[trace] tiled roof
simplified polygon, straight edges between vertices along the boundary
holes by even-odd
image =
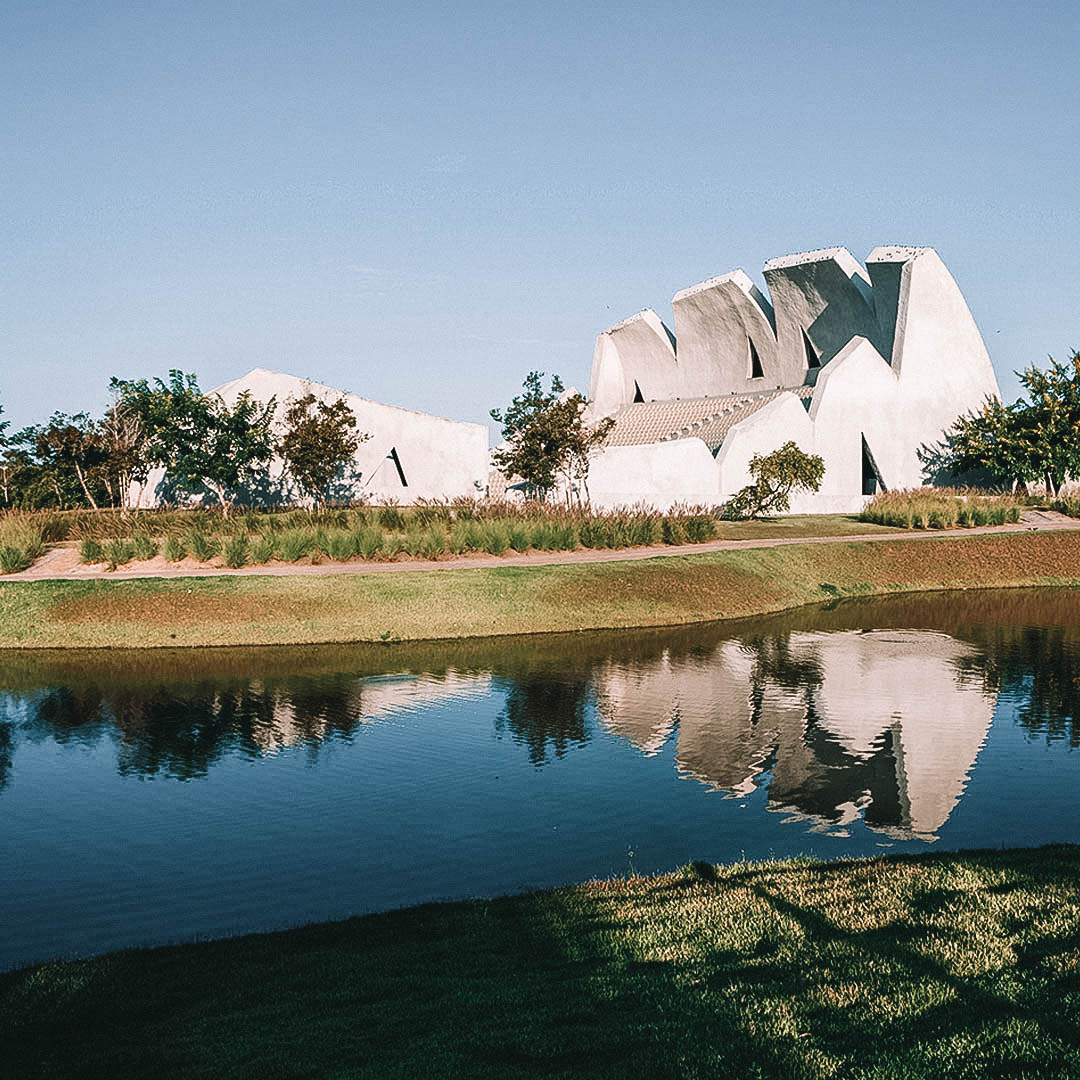
[[[630,404],[615,415],[615,425],[604,445],[639,445],[695,437],[701,439],[715,455],[731,428],[786,392],[794,393],[805,401],[813,394],[813,386],[788,387],[748,394],[732,394],[714,397],[655,401]]]

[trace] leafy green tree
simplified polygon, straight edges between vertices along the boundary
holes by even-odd
[[[1050,357],[1050,367],[1043,369],[1034,364],[1016,374],[1027,395],[1008,406],[995,399],[988,399],[978,412],[960,417],[946,435],[946,454],[949,471],[958,476],[974,468],[982,468],[1006,483],[1039,481],[1045,484],[1048,494],[1056,496],[1067,477],[1080,477],[1080,352],[1074,351],[1069,361],[1063,364]]]
[[[40,466],[56,473],[59,479],[66,474],[73,474],[87,502],[96,511],[99,507],[93,487],[98,487],[99,474],[106,457],[96,423],[86,412],[68,415],[58,412],[53,414],[48,423],[38,428],[35,439],[35,452]]]
[[[280,442],[280,452],[290,475],[302,492],[318,506],[325,506],[329,499],[332,486],[343,474],[361,444],[369,439],[371,435],[359,431],[355,414],[344,397],[328,404],[310,392],[289,402],[284,416],[285,430]]]
[[[553,374],[548,392],[543,389],[543,372],[528,373],[523,383],[523,393],[517,396],[505,411],[493,409],[489,415],[502,426],[502,436],[507,444],[494,452],[493,460],[508,478],[518,476],[525,482],[529,495],[544,500],[561,478],[566,481],[569,494],[575,480],[580,480],[587,494],[587,480],[591,455],[604,444],[615,422],[609,417],[592,426],[586,423],[584,413],[586,401],[579,393],[567,394],[559,376]]]
[[[821,456],[804,453],[794,441],[789,441],[777,450],[767,455],[754,455],[747,466],[754,483],[741,488],[724,506],[724,517],[734,520],[751,519],[774,513],[785,513],[790,507],[790,495],[797,490],[819,491],[825,469]]]
[[[218,396],[208,397],[200,391],[195,375],[171,369],[168,381],[155,379],[153,383],[113,379],[109,386],[125,409],[138,417],[146,438],[141,451],[144,463],[166,467],[171,478],[181,490],[194,495],[207,488],[216,496],[227,517],[240,490],[264,470],[276,448],[271,426],[276,406],[274,398],[263,404],[244,391],[231,408]]]

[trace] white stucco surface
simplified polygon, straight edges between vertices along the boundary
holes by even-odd
[[[754,453],[767,454],[789,440],[825,459],[825,477],[819,493],[796,495],[791,512],[840,512],[861,509],[873,480],[888,489],[919,487],[927,480],[919,449],[933,447],[957,418],[999,392],[983,339],[960,291],[938,254],[931,248],[888,246],[873,249],[864,266],[842,247],[773,259],[763,268],[770,295],[764,296],[741,270],[720,276],[675,294],[674,340],[654,311],[643,312],[599,335],[594,356],[590,414],[616,416],[615,442],[596,457],[589,486],[595,503],[643,501],[664,505],[663,482],[675,490],[713,491],[723,500],[750,480],[746,465]],[[711,464],[700,455],[686,457],[683,476],[672,475],[673,458],[663,448],[675,440],[696,437],[709,452]],[[661,432],[664,401],[679,403],[669,411],[693,420]],[[723,419],[723,396],[731,395],[730,424]],[[636,431],[641,445],[637,454],[626,453]],[[634,405],[638,390],[649,406]]]
[[[276,422],[280,428],[288,401],[311,393],[326,402],[344,398],[357,418],[358,429],[371,437],[360,445],[354,459],[355,475],[342,494],[356,498],[393,499],[404,504],[424,498],[482,497],[486,492],[488,477],[488,432],[484,425],[455,421],[377,402],[288,374],[258,368],[211,391],[232,406],[244,390],[263,403],[275,397],[277,403]],[[165,496],[166,472],[158,469],[150,478],[142,505],[152,504]],[[270,478],[280,481],[283,462],[276,460],[270,466]]]

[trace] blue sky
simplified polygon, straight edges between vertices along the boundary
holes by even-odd
[[[945,258],[982,328],[1006,397],[1016,396],[1012,369],[1080,347],[1080,83],[1075,72],[1080,6],[965,3],[545,4],[177,3],[5,3],[0,6],[0,387],[5,417],[22,426],[57,410],[101,409],[109,376],[152,376],[180,366],[208,388],[256,366],[282,369],[396,404],[475,421],[508,401],[529,369],[553,371],[586,390],[594,336],[611,323],[649,305],[670,323],[670,298],[677,290],[740,265],[759,281],[763,261],[780,254],[843,243],[862,259],[878,243],[932,244]]]

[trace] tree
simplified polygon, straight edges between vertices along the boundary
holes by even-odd
[[[979,411],[960,417],[946,435],[946,459],[950,473],[960,475],[974,468],[983,468],[1006,483],[1041,481],[1050,495],[1056,496],[1068,476],[1080,476],[1080,352],[1074,351],[1067,364],[1050,359],[1050,367],[1043,369],[1034,364],[1016,374],[1028,396],[1006,406],[996,399],[988,398]]]
[[[586,401],[579,393],[567,394],[559,376],[553,374],[549,392],[543,389],[543,372],[529,372],[523,383],[523,393],[515,398],[505,411],[493,409],[490,414],[495,421],[503,425],[502,435],[507,445],[496,450],[493,456],[495,463],[508,477],[519,476],[527,486],[528,493],[544,500],[561,477],[567,482],[568,497],[575,479],[581,480],[587,494],[587,478],[591,456],[605,441],[614,425],[612,417],[591,426],[586,423],[584,413]]]
[[[361,444],[369,439],[370,434],[358,431],[356,416],[343,396],[329,404],[310,393],[290,401],[284,417],[286,428],[280,444],[280,451],[290,475],[304,494],[318,506],[325,506],[329,499],[332,484],[339,479]]]
[[[106,458],[103,464],[103,481],[108,490],[111,501],[126,513],[128,502],[133,486],[138,485],[138,495],[134,501],[137,510],[141,501],[142,491],[149,473],[149,466],[145,454],[147,434],[142,415],[114,389],[112,403],[99,426],[101,445]]]
[[[58,412],[53,414],[48,423],[37,429],[35,440],[35,451],[39,464],[61,476],[66,472],[73,473],[84,496],[93,510],[100,508],[90,485],[106,458],[95,422],[86,412],[69,415]]]
[[[231,408],[218,396],[209,397],[201,393],[195,375],[171,369],[167,383],[161,379],[130,381],[115,379],[109,384],[125,410],[138,417],[145,438],[141,457],[146,464],[164,466],[179,489],[195,496],[208,487],[220,503],[227,517],[240,489],[264,469],[276,450],[271,426],[277,402],[260,403],[245,390]]]
[[[765,456],[754,454],[747,467],[754,482],[742,488],[724,505],[724,517],[733,520],[751,519],[772,513],[784,513],[790,508],[790,496],[794,490],[818,491],[824,475],[824,461],[820,456],[804,453],[794,441],[789,441],[780,448]]]

